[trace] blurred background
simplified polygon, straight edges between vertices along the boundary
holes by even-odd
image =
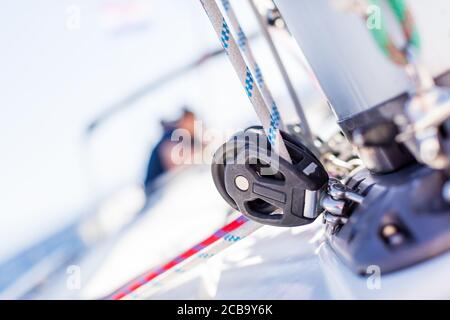
[[[17,0],[2,3],[0,13],[1,28],[0,81],[0,298],[96,298],[106,294],[140,273],[189,247],[225,223],[230,212],[213,185],[207,163],[178,174],[165,184],[162,193],[137,217],[146,199],[140,187],[144,180],[151,151],[162,134],[160,120],[172,121],[180,116],[182,106],[188,106],[205,126],[223,134],[223,139],[238,130],[259,122],[226,56],[220,54],[201,60],[221,47],[198,0],[48,0],[38,1]],[[246,32],[252,39],[254,50],[277,101],[284,119],[293,124],[299,121],[265,42],[260,37],[256,21],[246,1],[235,1],[235,9]],[[302,66],[302,56],[281,31],[274,39],[288,50],[280,50],[303,102],[309,106],[324,106]],[[67,290],[66,277],[79,266],[84,278],[81,289]]]

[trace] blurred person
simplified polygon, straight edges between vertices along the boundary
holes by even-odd
[[[195,113],[186,107],[182,109],[183,112],[180,118],[174,121],[161,121],[163,132],[161,137],[152,150],[148,164],[144,182],[145,191],[148,197],[156,188],[155,182],[166,173],[180,166],[184,165],[184,163],[180,163],[173,157],[175,149],[180,143],[184,144],[184,151],[188,150],[191,151],[189,155],[184,155],[184,157],[193,155],[196,143],[195,132],[195,127],[196,117]],[[187,137],[189,137],[188,141],[174,141],[174,132],[181,129],[185,131]]]

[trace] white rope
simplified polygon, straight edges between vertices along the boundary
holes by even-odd
[[[244,87],[249,98],[265,130],[269,141],[276,153],[285,160],[292,162],[289,154],[286,148],[280,133],[281,118],[275,103],[269,107],[266,102],[259,86],[255,85],[254,76],[251,70],[247,65],[244,57],[240,50],[240,48],[230,31],[229,27],[215,0],[200,0],[210,20],[212,25],[224,48],[237,74],[239,79]]]
[[[237,17],[231,4],[229,0],[221,0],[224,9],[228,17],[231,26],[237,35],[237,40],[239,47],[245,58],[247,62],[250,67],[251,71],[255,76],[255,79],[257,84],[261,90],[262,95],[268,106],[273,106],[277,111],[277,106],[272,94],[267,86],[263,76],[262,70],[257,62],[247,39],[246,35],[238,21]],[[280,118],[280,128],[286,131],[286,128]]]
[[[227,234],[210,246],[206,247],[190,258],[175,266],[171,269],[163,273],[154,280],[146,285],[139,288],[133,292],[131,292],[123,299],[125,300],[146,299],[158,292],[163,288],[165,289],[169,289],[172,282],[190,270],[205,262],[230,246],[262,227],[262,225],[251,221],[248,221],[243,217],[237,219],[242,219],[246,221],[237,229]],[[172,283],[176,285],[178,283]]]

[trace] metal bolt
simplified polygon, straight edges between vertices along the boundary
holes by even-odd
[[[354,191],[348,188],[337,180],[331,180],[328,192],[331,197],[336,200],[349,200],[358,203],[362,203],[364,199],[365,198]]]
[[[388,238],[394,235],[398,232],[398,230],[396,226],[391,224],[387,224],[389,225],[384,226],[382,230],[382,235],[386,238]]]
[[[404,236],[396,226],[392,224],[386,224],[382,229],[382,235],[387,241],[391,246],[396,246],[400,245],[404,242],[405,238]]]
[[[235,184],[238,189],[242,191],[247,191],[249,188],[249,183],[248,179],[243,176],[237,176],[235,179]]]
[[[322,200],[321,206],[328,212],[336,216],[342,216],[344,212],[345,205],[345,201],[341,200],[336,200],[329,196],[325,196]]]

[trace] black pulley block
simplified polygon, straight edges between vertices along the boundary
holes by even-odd
[[[316,191],[325,187],[328,181],[328,175],[319,160],[300,142],[289,133],[280,132],[293,162],[292,164],[277,156],[272,150],[262,127],[252,127],[236,134],[215,153],[212,168],[212,173],[215,184],[222,197],[235,209],[239,211],[249,218],[263,224],[288,227],[304,225],[313,222],[316,217],[305,215],[305,195],[307,191]]]

